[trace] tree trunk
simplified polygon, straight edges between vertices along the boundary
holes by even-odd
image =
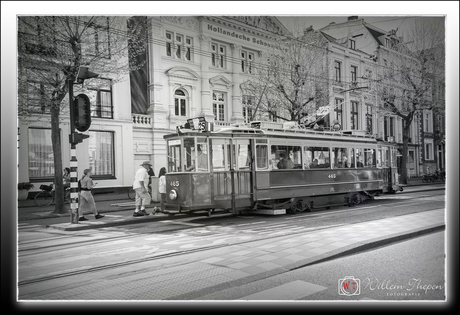
[[[401,166],[401,184],[407,184],[408,180],[408,172],[407,168],[408,154],[408,148],[409,138],[410,132],[411,122],[409,119],[405,119],[405,124],[403,128],[403,145],[402,149]]]
[[[51,132],[53,152],[55,175],[54,183],[55,185],[55,208],[54,213],[58,214],[62,214],[66,213],[64,201],[63,177],[62,156],[61,143],[59,121],[59,107],[52,105],[50,110],[51,118]]]

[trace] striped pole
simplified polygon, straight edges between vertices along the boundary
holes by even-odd
[[[71,200],[71,224],[79,224],[78,218],[79,220],[78,209],[79,201],[77,169],[76,144],[72,136],[75,132],[74,102],[73,92],[74,76],[68,79],[69,98],[70,120],[70,130],[69,141],[71,145],[71,152],[70,167],[71,173],[70,186],[71,192],[70,196]]]
[[[70,168],[71,172],[70,175],[71,176],[70,181],[70,190],[71,206],[70,204],[71,210],[71,224],[78,224],[79,215],[78,214],[79,203],[78,182],[78,176],[77,172],[78,166],[76,154],[76,145],[71,143],[71,153]]]

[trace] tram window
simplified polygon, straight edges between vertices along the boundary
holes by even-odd
[[[360,148],[356,148],[358,149],[355,149],[356,154],[356,167],[359,168],[363,168],[364,166],[364,150]]]
[[[225,170],[225,154],[224,150],[225,146],[225,140],[216,139],[212,139],[212,166],[214,171],[221,171]]]
[[[349,168],[350,166],[349,157],[347,148],[332,148],[332,153],[333,167],[336,168]]]
[[[377,153],[376,162],[377,165],[375,165],[379,168],[383,167],[382,166],[382,150],[380,149],[378,149],[376,153]]]
[[[233,146],[233,151],[231,148],[231,146],[228,142],[227,147],[227,152],[226,167],[227,169],[231,169],[230,161],[234,162],[233,163],[233,169],[236,169],[236,154],[235,149],[236,145],[235,144],[231,145]],[[232,152],[233,152],[233,157],[231,157]]]
[[[354,148],[350,148],[349,151],[349,167],[352,168],[356,168],[356,163],[355,150]]]
[[[375,167],[376,165],[376,157],[375,150],[373,149],[364,149],[364,158],[367,167]]]
[[[311,168],[309,169],[318,168],[330,168],[330,154],[329,147],[304,147],[304,166],[306,169]]]
[[[238,140],[237,143],[237,157],[238,169],[243,169],[241,170],[249,169],[252,161],[251,152],[250,147],[249,140]]]
[[[289,146],[271,145],[271,159],[272,169],[302,169],[301,152],[301,146]]]
[[[384,166],[386,167],[390,167],[390,149],[388,148],[384,148]]]
[[[193,170],[195,154],[195,138],[184,138],[184,155],[183,153],[184,160],[183,162],[185,171],[191,171]]]
[[[168,141],[168,172],[177,172],[181,171],[181,161],[180,154],[181,142],[178,138],[177,140],[172,140]]]
[[[397,165],[397,150],[396,148],[392,148],[392,154],[391,167],[396,167]]]
[[[207,138],[198,138],[195,148],[195,138],[185,138],[184,141],[185,161],[184,162],[186,171],[193,171],[204,172],[208,171],[208,153]]]
[[[256,163],[257,169],[261,170],[262,169],[268,169],[268,146],[266,145],[258,145],[260,144],[256,145]]]

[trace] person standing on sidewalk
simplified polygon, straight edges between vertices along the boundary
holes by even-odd
[[[147,185],[148,185],[150,177],[148,171],[152,165],[149,161],[146,161],[141,164],[141,168],[137,170],[133,184],[133,188],[136,193],[135,202],[135,211],[133,215],[134,217],[138,217],[143,216],[148,214],[145,210],[145,206],[150,204],[151,200],[151,197],[148,191]]]
[[[160,205],[162,213],[165,209],[166,193],[166,180],[165,176],[167,172],[165,167],[163,167],[160,169],[159,176],[159,187],[158,187],[161,198],[161,202]]]
[[[94,214],[96,219],[104,218],[104,215],[98,214],[93,196],[91,190],[97,183],[92,181],[91,176],[92,174],[91,169],[84,169],[84,175],[80,181],[81,186],[79,212],[79,221],[84,221],[89,220],[84,217],[84,213],[91,209]]]

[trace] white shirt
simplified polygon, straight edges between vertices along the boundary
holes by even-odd
[[[159,178],[159,191],[160,195],[162,193],[166,193],[166,179],[164,175]]]
[[[140,167],[142,168],[138,169],[135,175],[135,179],[133,183],[133,189],[135,189],[143,187],[147,187],[149,180],[149,176],[147,171],[144,167]],[[144,181],[144,186],[141,186],[140,181]]]

